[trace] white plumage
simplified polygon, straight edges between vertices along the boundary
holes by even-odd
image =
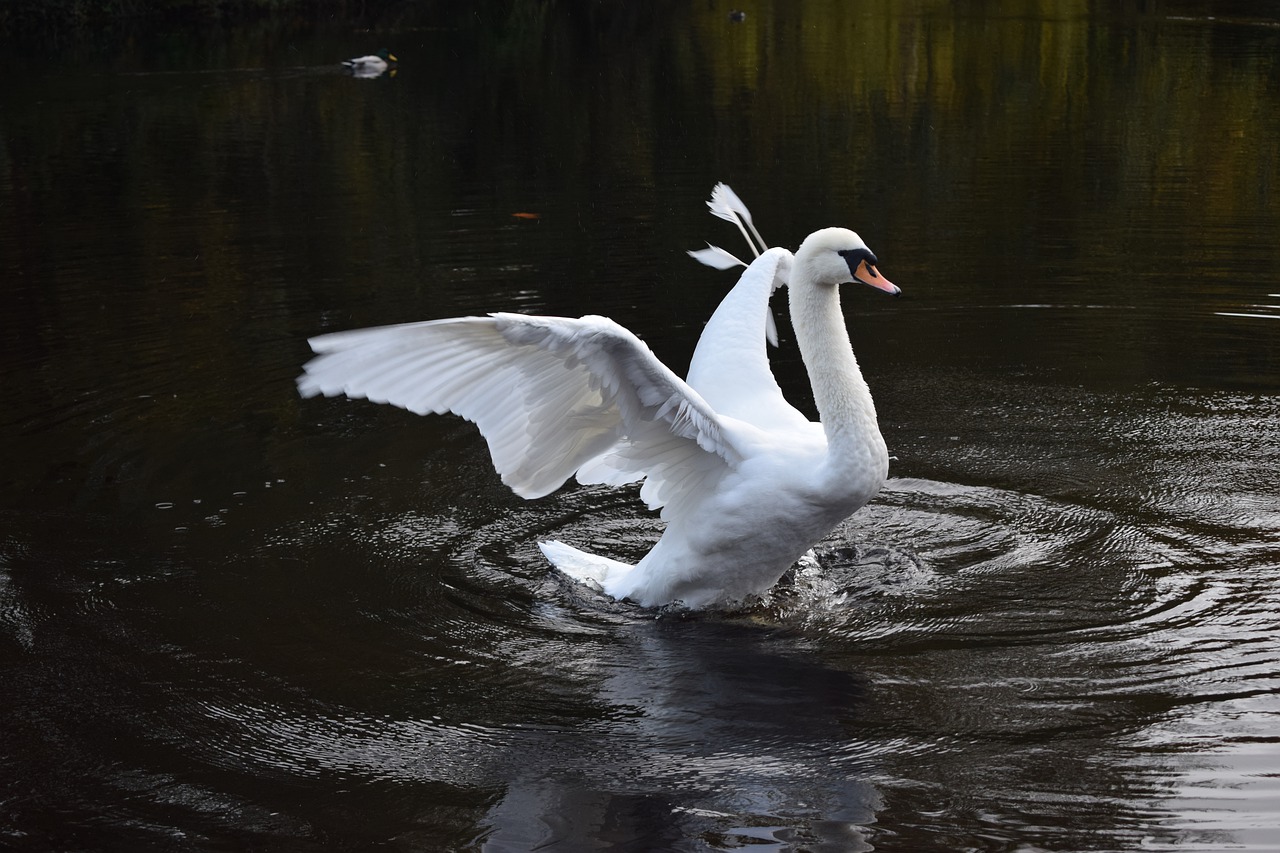
[[[889,462],[872,401],[853,354],[840,310],[837,285],[857,280],[896,294],[898,290],[875,270],[875,257],[851,230],[832,228],[810,234],[795,254],[771,248],[752,263],[706,325],[685,381],[671,371],[631,331],[604,317],[559,318],[500,313],[327,334],[310,340],[316,355],[297,382],[302,396],[341,395],[396,405],[420,414],[452,412],[478,424],[502,481],[525,499],[548,495],[574,474],[581,483],[619,485],[644,480],[640,496],[651,509],[660,509],[667,528],[654,548],[634,567],[556,542],[541,543],[544,553],[559,569],[581,581],[595,582],[609,595],[650,607],[679,601],[692,609],[730,604],[767,590],[804,552],[880,490]],[[811,422],[786,402],[769,368],[765,345],[770,295],[783,283],[790,285],[792,324],[810,377],[821,422]]]
[[[381,49],[375,54],[357,57],[342,61],[342,65],[351,71],[354,76],[361,77],[376,77],[386,72],[390,65],[397,62],[397,58],[385,49]]]

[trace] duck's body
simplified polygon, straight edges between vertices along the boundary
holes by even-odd
[[[374,54],[344,60],[341,64],[349,69],[357,76],[376,76],[385,72],[391,64],[397,62],[396,57],[388,52],[385,48]]]
[[[660,508],[667,528],[654,548],[634,567],[551,541],[541,546],[555,566],[580,581],[596,582],[609,595],[649,607],[678,601],[693,609],[729,604],[765,591],[816,542],[875,495],[887,475],[888,458],[870,396],[850,347],[839,305],[838,284],[856,279],[895,294],[898,289],[877,274],[873,257],[855,233],[827,228],[810,236],[795,254],[772,248],[752,263],[709,321],[692,360],[687,383],[676,376],[633,334],[604,317],[571,319],[499,314],[326,335],[310,341],[317,354],[298,381],[303,396],[344,394],[397,405],[419,413],[451,411],[476,422],[489,444],[495,466],[511,489],[528,498],[549,494],[574,474],[580,482],[620,485],[644,479],[640,497],[652,508]],[[811,422],[786,402],[768,367],[765,343],[769,296],[782,282],[790,285],[792,320],[823,421]]]

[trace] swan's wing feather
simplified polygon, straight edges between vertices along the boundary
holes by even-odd
[[[661,509],[663,519],[690,517],[694,505],[714,492],[717,484],[732,468],[716,455],[697,451],[689,441],[673,435],[657,423],[646,423],[601,455],[583,465],[577,472],[577,479],[584,484],[622,485],[644,479],[640,497],[650,509]]]
[[[606,454],[621,441],[633,446],[641,436],[662,436],[682,449],[686,461],[705,456],[715,460],[711,467],[737,463],[738,455],[707,402],[659,361],[645,344],[624,328],[603,316],[574,319],[495,314],[327,334],[309,341],[318,356],[306,365],[297,385],[303,395],[347,396],[389,403],[420,414],[452,412],[476,423],[487,441],[494,464],[506,484],[523,497],[538,497],[554,491],[580,468]],[[591,470],[604,472],[609,466],[596,460]]]
[[[722,248],[709,244],[706,249],[687,251],[688,255],[703,264],[721,270],[725,270],[737,266],[747,266],[747,264]]]
[[[724,298],[704,329],[691,361],[687,382],[719,413],[737,418],[762,428],[799,428],[808,420],[786,401],[770,369],[765,342],[767,338],[777,339],[768,302],[774,291],[788,280],[793,255],[785,249],[775,248],[767,251],[747,267],[732,290]]]
[[[714,187],[707,205],[713,215],[736,224],[749,244],[753,255],[757,256],[770,247],[755,228],[750,211],[737,195],[728,185],[721,182]],[[748,234],[748,229],[759,245],[759,250]]]
[[[752,217],[749,210],[733,190],[725,183],[719,181],[713,189],[710,199],[706,204],[713,215],[731,222],[737,222],[739,218],[748,223],[752,223]]]

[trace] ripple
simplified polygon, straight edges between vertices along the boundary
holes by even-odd
[[[1168,816],[1160,798],[1191,795],[1146,789],[1134,779],[1170,779],[1169,767],[1145,777],[1125,756],[1223,743],[1222,731],[1236,732],[1241,750],[1270,748],[1280,654],[1266,568],[1277,566],[1275,536],[1256,524],[1270,509],[1249,497],[1267,491],[1224,469],[1221,484],[1198,495],[1196,470],[1136,471],[1121,458],[1137,444],[1160,441],[1170,422],[1134,423],[1095,476],[1055,477],[1051,495],[1004,485],[912,477],[891,480],[877,500],[843,524],[756,607],[728,614],[656,613],[606,600],[558,576],[537,551],[537,541],[558,536],[629,562],[641,557],[662,533],[659,519],[639,509],[633,489],[571,488],[540,502],[522,503],[491,489],[453,507],[423,496],[402,512],[404,493],[382,505],[375,485],[355,484],[357,513],[343,495],[307,525],[270,534],[266,552],[304,561],[341,595],[330,604],[354,612],[326,666],[355,665],[344,691],[296,679],[300,695],[257,694],[202,704],[199,728],[208,762],[249,774],[405,786],[434,783],[497,789],[487,826],[515,825],[521,815],[554,815],[587,802],[617,803],[599,792],[658,798],[683,790],[681,818],[720,839],[765,838],[768,827],[807,825],[795,803],[813,804],[814,814],[874,817],[884,798],[924,805],[940,790],[975,790],[975,798],[998,804],[982,819],[994,838],[1015,839],[1038,819],[1057,821],[1079,809],[1115,812],[1129,828]],[[1164,443],[1173,462],[1202,449],[1188,433],[1183,444]],[[946,788],[920,792],[919,779],[948,779]],[[935,807],[952,820],[969,813],[953,803]],[[1145,453],[1144,466],[1167,462]]]
[[[33,650],[35,643],[35,632],[37,624],[49,616],[32,605],[24,591],[16,586],[10,574],[10,569],[13,559],[13,554],[19,550],[16,542],[6,541],[0,544],[0,632],[9,637],[25,651],[29,652]]]
[[[196,710],[205,720],[201,727],[206,736],[190,746],[207,761],[217,766],[271,776],[317,777],[335,774],[353,781],[444,781],[453,784],[491,785],[493,781],[484,771],[490,753],[502,732],[470,723],[447,724],[436,718],[409,720],[318,711],[303,712],[297,707],[258,701],[232,704],[210,702],[199,705]]]
[[[979,730],[1012,730],[1010,715],[1032,702],[1041,712],[1026,719],[1037,731],[1073,727],[1097,712],[1095,702],[1105,697],[1183,696],[1188,702],[1237,700],[1274,691],[1280,661],[1275,620],[1260,589],[1206,576],[1203,565],[1240,553],[1237,544],[1211,531],[1189,531],[1170,524],[1143,524],[1151,519],[1067,500],[988,487],[915,479],[890,480],[878,501],[848,521],[817,549],[818,562],[800,565],[754,610],[728,618],[800,630],[821,641],[828,653],[867,655],[929,649],[956,655],[981,650],[1006,658],[1020,647],[1039,647],[1040,659],[1017,657],[1017,668],[985,681],[967,678],[952,687],[980,697],[979,708],[1005,705],[1001,718],[970,717]],[[630,503],[584,489],[565,501],[563,521],[549,525],[545,516],[533,513],[495,539],[487,535],[478,559],[493,582],[532,581],[540,571],[554,577],[539,559],[531,540],[545,536],[574,535],[604,552],[630,560],[651,546],[661,531],[650,517],[636,517]],[[643,612],[563,595],[544,626],[558,632],[609,613],[621,619],[649,618]],[[923,688],[937,688],[937,673]]]
[[[889,480],[877,501],[846,522],[817,548],[818,563],[800,565],[747,616],[864,643],[918,643],[930,636],[956,642],[1059,644],[1133,640],[1201,621],[1220,603],[1216,592],[1178,572],[1185,543],[1160,538],[1167,530],[1146,531],[1107,509],[1003,489],[909,478]],[[631,495],[603,489],[576,489],[558,498],[551,514],[539,508],[514,513],[451,544],[460,575],[482,586],[523,588],[533,599],[552,591],[569,610],[556,613],[558,627],[608,615],[651,619],[643,612],[581,592],[571,597],[536,550],[537,539],[563,537],[622,560],[635,561],[649,549],[661,533],[661,523],[649,515],[637,515]]]

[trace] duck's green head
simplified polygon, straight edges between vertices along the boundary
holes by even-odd
[[[377,51],[376,55],[388,62],[398,62],[397,58],[385,48],[384,48]]]

